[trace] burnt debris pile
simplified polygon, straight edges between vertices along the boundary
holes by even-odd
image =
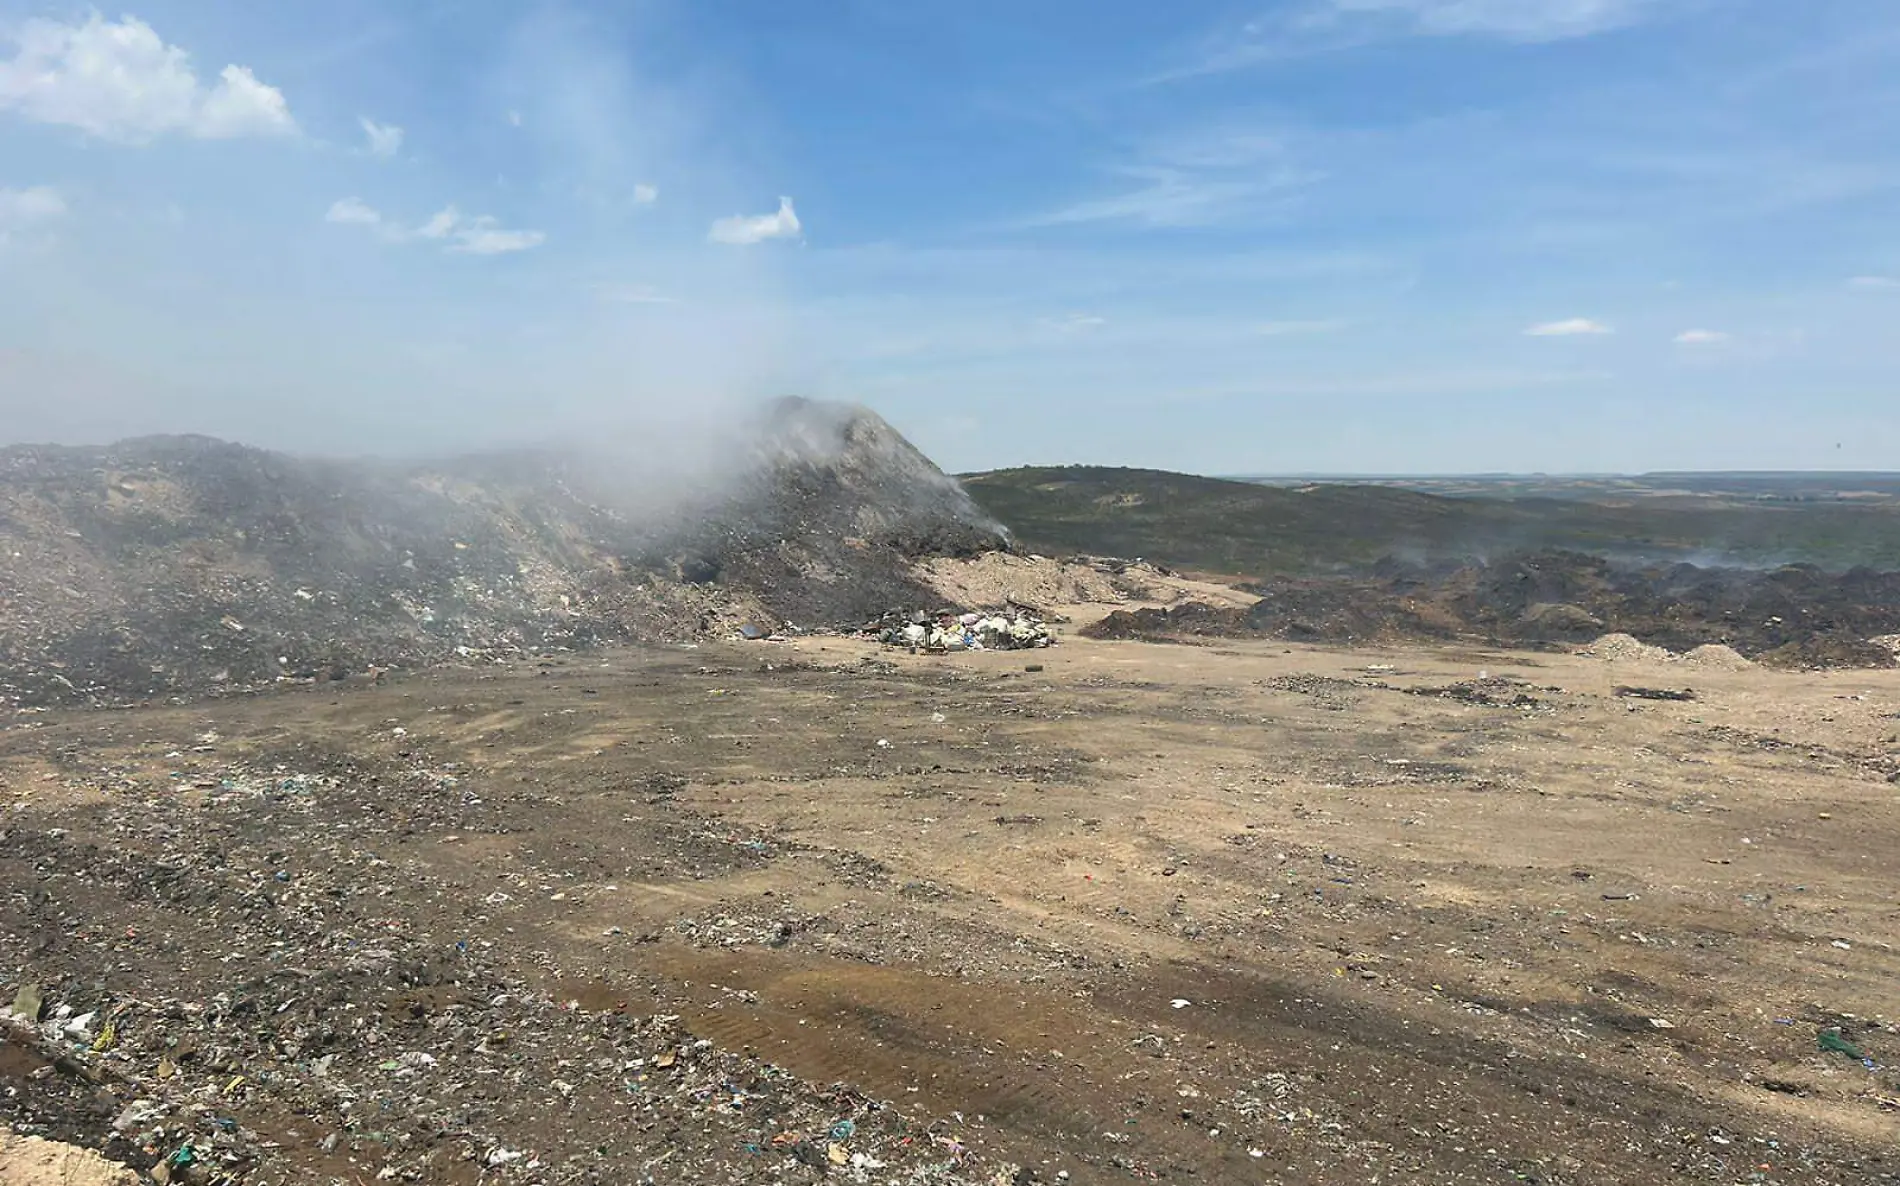
[[[1508,645],[1575,646],[1614,631],[1675,652],[1718,643],[1759,661],[1782,666],[1890,666],[1896,662],[1892,636],[1900,633],[1900,573],[1859,569],[1832,573],[1806,564],[1775,569],[1704,568],[1686,563],[1662,566],[1623,565],[1591,554],[1549,551],[1511,554],[1489,562],[1428,566],[1386,560],[1364,575],[1268,579],[1252,588],[1263,599],[1246,610],[1190,605],[1115,613],[1083,632],[1094,636],[1169,639],[1249,635],[1338,643],[1477,638]]]
[[[854,407],[788,398],[768,407],[689,468],[648,466],[639,459],[554,451],[502,452],[428,464],[307,459],[199,437],[145,437],[98,448],[23,446],[0,450],[0,701],[30,704],[250,687],[286,679],[324,680],[449,659],[499,657],[616,641],[689,639],[739,620],[775,619],[812,628],[859,622],[886,607],[928,599],[911,574],[916,560],[1005,548],[1009,537],[927,458],[874,413]]]

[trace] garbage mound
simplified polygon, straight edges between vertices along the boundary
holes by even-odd
[[[895,611],[870,624],[860,632],[888,646],[904,647],[913,652],[947,652],[1036,649],[1055,645],[1054,632],[1040,617],[1019,608],[1012,611],[990,613],[941,611],[933,615],[918,610],[908,615]]]
[[[1113,613],[1084,631],[1089,637],[1169,640],[1250,635],[1330,643],[1390,642],[1476,638],[1503,645],[1578,648],[1613,659],[1641,658],[1665,662],[1690,653],[1698,665],[1731,666],[1750,661],[1781,667],[1895,666],[1895,650],[1877,640],[1900,631],[1900,573],[1858,569],[1835,574],[1807,565],[1764,570],[1701,567],[1685,564],[1651,567],[1620,565],[1602,557],[1570,552],[1514,553],[1486,563],[1428,566],[1386,560],[1364,576],[1275,578],[1247,587],[1262,599],[1250,608],[1190,604]]]
[[[1008,546],[1008,534],[890,425],[863,408],[787,399],[731,432],[712,462],[684,473],[663,461],[583,452],[517,451],[422,463],[305,459],[201,437],[145,437],[105,447],[18,446],[0,450],[0,703],[37,704],[246,689],[281,680],[338,680],[382,667],[515,656],[617,641],[683,640],[751,619],[824,627],[858,623],[887,605],[930,602],[912,569],[929,556],[972,556]]]

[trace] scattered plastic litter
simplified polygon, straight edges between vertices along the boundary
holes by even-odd
[[[1875,1069],[1876,1064],[1864,1051],[1844,1036],[1837,1027],[1820,1030],[1817,1036],[1819,1048],[1824,1052],[1840,1054],[1859,1061],[1868,1069]]]

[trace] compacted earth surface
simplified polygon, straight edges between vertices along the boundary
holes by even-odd
[[[1332,649],[1253,639],[1196,647],[1069,637],[1051,651],[918,656],[839,638],[581,652],[183,703],[19,710],[0,727],[0,1007],[0,1129],[89,1149],[148,1178],[174,1182],[729,1182],[1786,1183],[1900,1183],[1899,905],[1900,671],[1770,672],[1722,655],[1668,664],[1639,647],[1534,655],[1458,648]]]

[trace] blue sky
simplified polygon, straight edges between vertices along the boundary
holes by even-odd
[[[139,432],[198,431],[312,452],[424,452],[612,433],[641,442],[677,440],[775,393],[857,400],[878,408],[950,469],[1061,462],[1151,465],[1209,472],[1900,468],[1900,7],[1884,0],[1329,0],[1165,5],[1125,0],[930,5],[858,0],[788,4],[128,0],[130,11],[0,0],[0,437],[93,441]]]

